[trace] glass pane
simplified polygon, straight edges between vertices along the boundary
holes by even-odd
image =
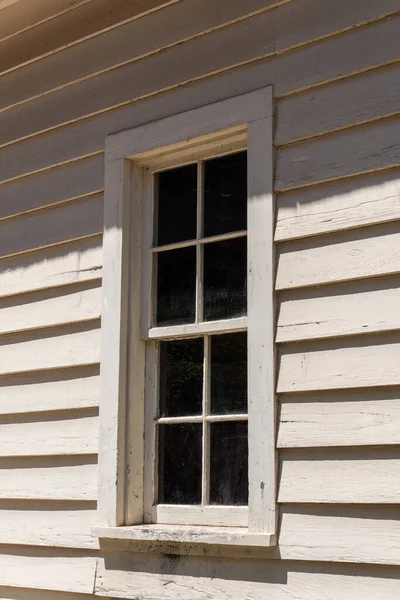
[[[226,505],[246,505],[248,501],[248,443],[247,422],[239,422],[211,423],[210,442],[210,503]]]
[[[247,226],[247,152],[243,152],[206,161],[204,165],[204,237],[241,230],[245,230]]]
[[[211,414],[247,413],[247,332],[211,336]]]
[[[206,321],[244,316],[247,309],[247,292],[246,288],[247,270],[247,237],[236,238],[204,245],[204,317]]]
[[[160,346],[160,416],[181,416],[198,415],[202,413],[203,362],[203,338],[162,342]]]
[[[196,270],[196,251],[195,247],[185,248],[158,253],[157,294],[157,316],[156,320],[158,325],[177,324],[194,322],[195,316],[195,292]]]
[[[159,425],[159,502],[170,504],[201,504],[202,454],[202,424],[174,424],[172,425]]]
[[[196,238],[197,191],[197,165],[196,164],[162,172],[158,174],[158,221],[156,225],[158,232],[155,237],[157,245],[162,245]]]

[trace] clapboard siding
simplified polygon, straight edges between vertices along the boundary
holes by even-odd
[[[294,392],[366,387],[400,385],[400,372],[399,368],[400,354],[399,336],[395,334],[390,334],[378,336],[363,336],[359,338],[348,338],[344,344],[342,340],[290,345],[281,347],[278,380],[278,392]]]
[[[93,196],[57,205],[47,209],[30,212],[25,215],[2,220],[0,224],[0,258],[30,250],[35,250],[39,248],[54,245],[68,241],[96,235],[102,233],[103,225],[103,194]]]
[[[90,528],[96,524],[96,504],[92,502],[85,502],[29,501],[11,501],[0,501],[0,545],[8,544],[81,548],[98,548],[98,541],[90,535]]]
[[[99,388],[99,365],[84,367],[78,367],[56,371],[46,371],[0,377],[0,415],[19,415],[46,412],[93,408],[98,406]]]
[[[58,167],[52,168],[39,174],[22,178],[8,184],[0,185],[0,218],[8,217],[22,213],[91,194],[102,193],[104,185],[104,158],[102,153],[94,156]]]
[[[99,559],[97,571],[95,594],[102,596],[115,596],[132,600],[186,600],[190,597],[196,600],[207,598],[217,600],[250,598],[254,600],[290,600],[294,599],[337,600],[382,600],[382,598],[396,598],[400,590],[400,581],[395,570],[386,568],[333,565],[318,565],[311,563],[298,563],[286,561],[250,560],[245,561],[187,557],[183,560],[172,561],[169,557],[124,554],[119,556],[108,555]],[[366,531],[362,543],[368,538]],[[159,574],[156,578],[153,573]]]
[[[52,369],[94,364],[99,362],[99,351],[100,343],[99,339],[100,331],[98,322],[88,324],[74,325],[42,330],[39,336],[36,331],[3,336],[0,339],[0,375],[5,375],[45,369]]]
[[[0,457],[45,456],[79,455],[96,454],[98,450],[98,418],[96,414],[92,414],[82,411],[82,413],[76,412],[71,415],[60,417],[56,414],[45,419],[42,415],[21,421],[13,422],[0,420]]]
[[[94,457],[87,456],[83,457],[52,457],[0,458],[0,499],[65,500],[96,500],[97,484],[97,468]]]
[[[394,274],[400,272],[400,236],[398,223],[389,224],[314,238],[309,240],[288,242],[281,245],[278,265],[276,287],[279,290],[317,285],[336,282]]]
[[[142,80],[152,94],[160,91],[165,77],[168,88],[179,86],[167,96],[157,96],[137,105],[132,102],[132,93],[126,106],[59,129],[25,141],[22,147],[18,144],[2,150],[2,163],[0,167],[0,180],[6,180],[97,152],[104,149],[104,140],[107,134],[152,120],[157,119],[210,102],[217,101],[227,96],[246,92],[273,82],[275,94],[289,93],[305,87],[312,86],[365,69],[398,59],[400,43],[397,39],[398,24],[393,17],[373,26],[367,26],[331,39],[324,40],[299,49],[296,53],[290,52],[257,63],[244,69],[236,69],[219,78],[217,86],[214,78],[210,78],[205,64],[221,54],[222,40],[218,38],[214,49],[204,42],[202,54],[196,47],[190,54],[184,43],[137,63],[142,72],[124,76],[119,84],[115,79],[105,82],[108,87],[97,92],[94,86],[90,87],[89,96],[111,94],[113,90],[125,89],[133,78],[136,92],[140,90],[139,84]],[[199,84],[191,84],[182,89],[182,84],[191,82],[195,76],[194,59],[199,63],[200,77],[206,78],[199,93]],[[59,102],[54,102],[43,117],[53,118],[54,111],[59,109]],[[27,124],[29,128],[33,120],[39,125],[38,116],[36,108]],[[177,64],[180,69],[175,84],[171,80],[176,72]],[[242,33],[247,40],[251,38],[253,32],[246,31]],[[77,106],[87,105],[80,94]],[[11,139],[16,139],[16,130],[11,130]],[[4,119],[4,127],[9,127],[10,119]],[[202,43],[204,39],[200,38],[192,43]],[[70,106],[65,106],[62,115],[67,110]],[[364,65],[363,69],[359,66],[361,60]],[[72,101],[68,95],[67,105]],[[148,79],[149,71],[154,75]],[[203,54],[208,54],[207,61]],[[142,100],[144,91],[140,92]],[[133,97],[138,99],[137,92]]]
[[[309,560],[339,562],[357,562],[398,565],[400,561],[400,548],[398,542],[400,530],[399,508],[389,507],[325,507],[300,507],[283,506],[281,514],[280,554],[283,559],[298,560]],[[353,589],[349,589],[347,593],[343,591],[333,598],[353,600],[358,592],[358,587],[356,583]],[[374,598],[374,570],[369,566],[371,578],[369,585],[365,590],[365,599]],[[376,599],[393,598],[397,596],[386,596],[382,589],[376,589]],[[391,572],[398,578],[398,567]],[[329,584],[325,592],[329,593]]]
[[[0,334],[10,333],[71,323],[75,323],[100,318],[101,310],[102,291],[98,281],[83,283],[20,295],[18,298],[13,297],[0,300]]]
[[[277,342],[287,342],[323,338],[329,338],[367,333],[391,331],[400,329],[400,315],[397,309],[400,304],[400,276],[394,277],[366,280],[319,287],[313,290],[309,289],[282,293],[280,297],[277,332]]]
[[[280,194],[277,199],[277,220],[275,238],[277,242],[316,235],[392,221],[400,219],[400,169],[395,168],[357,177],[341,180],[336,182],[308,188],[303,188]]]
[[[15,546],[9,547],[5,545],[0,548],[0,586],[6,586],[18,588],[28,588],[88,594],[92,594],[97,558],[90,553],[86,553],[63,550],[58,551],[54,549],[48,550],[37,548],[32,549],[22,546]]]
[[[320,451],[316,454],[313,450],[287,450],[281,451],[281,468],[278,501],[286,503],[337,503],[382,504],[398,504],[400,497],[400,458],[399,451],[395,449],[380,450],[376,449],[368,450],[364,449],[338,450]]]
[[[102,259],[102,235],[68,243],[0,260],[0,297],[4,297],[42,289],[99,279],[101,275]]]

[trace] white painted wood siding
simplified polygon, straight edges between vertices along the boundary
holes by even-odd
[[[10,5],[0,22],[0,600],[88,600],[95,596],[145,600],[264,599],[279,600],[397,600],[400,594],[399,515],[400,372],[399,317],[400,262],[399,29],[398,0],[351,2],[338,0],[137,0],[109,0],[37,0],[35,13]],[[88,530],[95,523],[97,427],[99,383],[103,207],[103,154],[106,135],[271,84],[275,94],[277,302],[280,477],[278,490],[281,514],[279,547],[268,559],[170,558],[157,555],[104,553]]]

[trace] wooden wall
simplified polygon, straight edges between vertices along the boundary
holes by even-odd
[[[400,262],[400,147],[399,0],[177,0],[167,3],[154,0],[90,0],[75,2],[37,0],[35,16],[17,14],[18,3],[0,12],[0,596],[9,600],[88,600],[95,595],[146,600],[252,599],[393,600],[400,596],[400,344],[399,340]],[[95,521],[99,342],[102,252],[103,150],[107,134],[270,84],[274,86],[276,117],[277,271],[279,364],[278,369],[281,527],[278,551],[268,560],[235,560],[101,552],[89,529]]]

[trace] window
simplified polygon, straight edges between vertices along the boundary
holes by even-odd
[[[106,149],[106,172],[101,380],[98,535],[144,540],[194,541],[186,527],[196,528],[197,543],[268,546],[274,543],[276,530],[273,264],[272,126],[271,91],[267,88],[183,113],[109,137]]]

